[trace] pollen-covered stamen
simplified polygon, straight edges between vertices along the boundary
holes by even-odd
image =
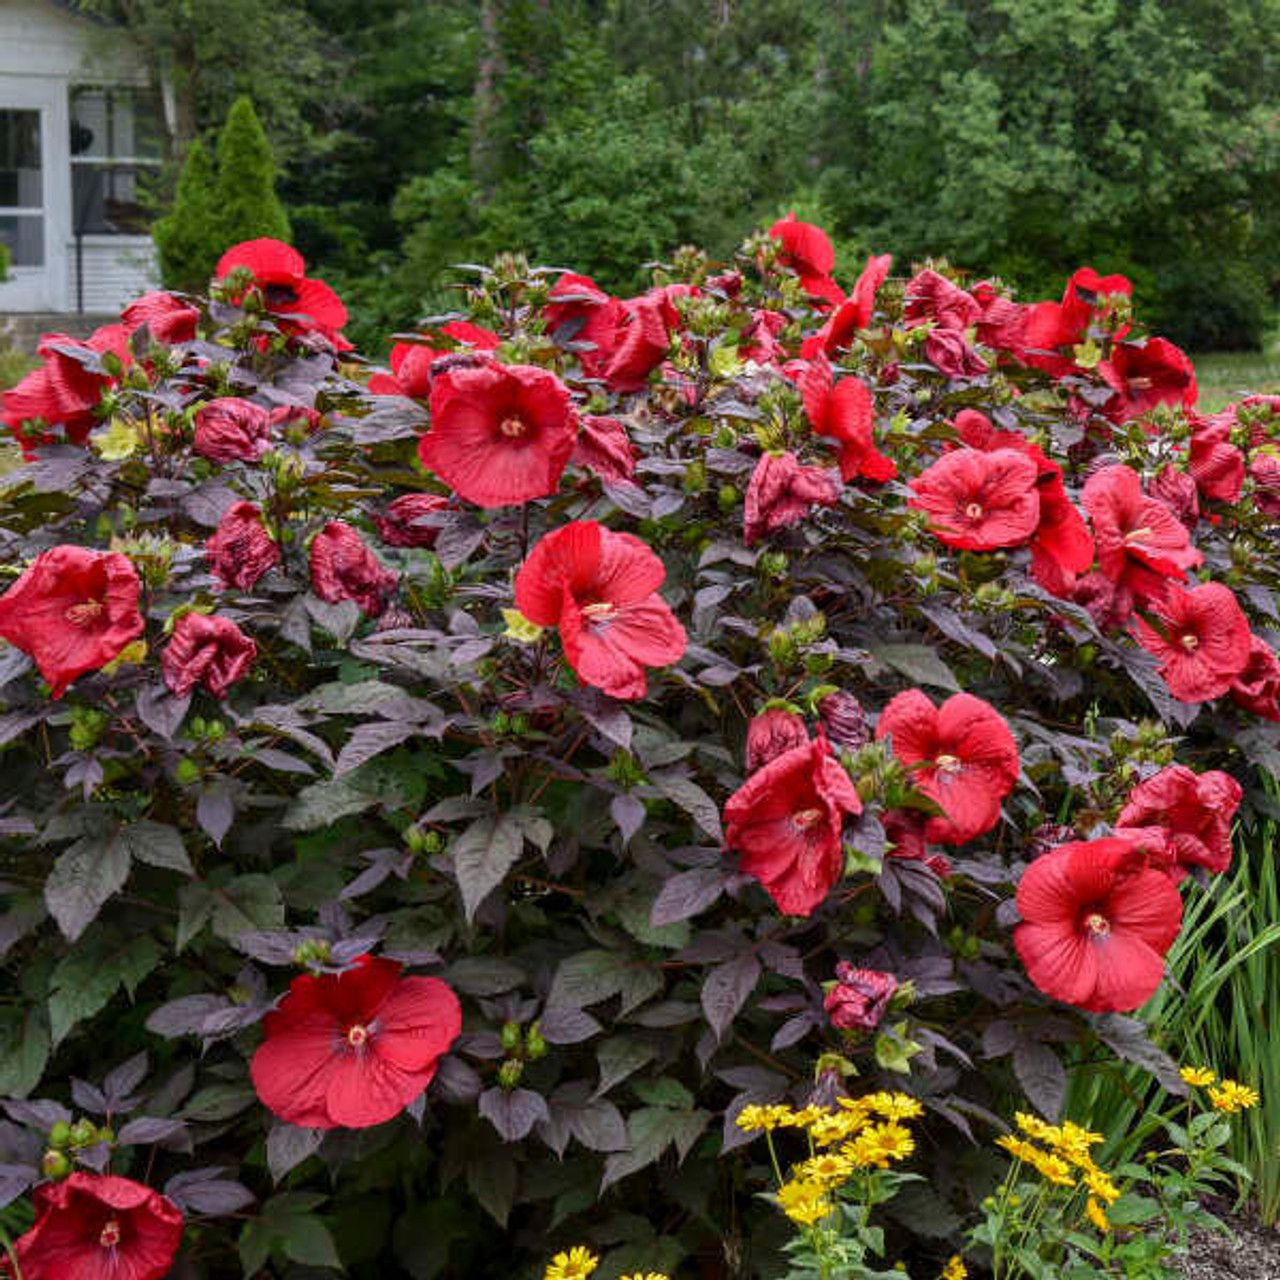
[[[817,808],[809,808],[796,812],[793,816],[793,822],[798,829],[805,830],[817,823],[822,818],[822,811]]]
[[[100,1231],[99,1242],[102,1248],[112,1248],[119,1244],[121,1237],[121,1229],[118,1220],[113,1218],[107,1220]]]
[[[92,599],[69,607],[65,610],[64,617],[75,626],[87,627],[94,624],[105,609],[105,604],[102,600]]]
[[[601,621],[609,618],[616,613],[617,606],[611,602],[601,601],[585,605],[581,610],[584,616],[590,620]]]
[[[959,771],[961,767],[961,762],[959,758],[953,755],[947,754],[942,754],[936,757],[936,768],[941,771],[949,773],[954,773]]]
[[[1149,390],[1154,384],[1152,377],[1140,376],[1135,376],[1128,379],[1128,384],[1131,390]]]
[[[984,514],[984,509],[981,504],[974,502],[970,502],[964,509],[965,516],[971,520],[977,520],[982,518]]]
[[[1108,920],[1097,912],[1092,912],[1086,916],[1084,923],[1093,934],[1102,937],[1109,935],[1111,928]]]
[[[349,1044],[354,1048],[359,1048],[367,1043],[369,1036],[368,1028],[360,1024],[354,1024],[348,1029],[346,1037]]]
[[[518,439],[528,432],[528,425],[520,418],[516,416],[511,416],[502,420],[499,426],[500,433],[505,437],[511,439]]]
[[[1127,532],[1124,539],[1127,544],[1140,541],[1149,537],[1151,533],[1151,528],[1144,526]]]
[[[1180,642],[1183,648],[1189,652],[1193,653],[1197,651],[1200,643],[1199,638],[1195,633],[1185,633],[1180,638]]]

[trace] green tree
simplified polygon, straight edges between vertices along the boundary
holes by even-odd
[[[217,225],[215,198],[216,175],[213,161],[204,145],[198,139],[190,148],[179,179],[175,201],[169,213],[154,224],[152,231],[157,248],[163,282],[166,287],[188,291],[198,291],[206,285],[214,270],[222,245]]]
[[[215,192],[216,204],[216,229],[223,249],[242,241],[267,236],[288,242],[291,236],[289,219],[275,191],[276,164],[271,145],[258,118],[251,99],[243,97],[234,102],[218,141],[218,174]]]

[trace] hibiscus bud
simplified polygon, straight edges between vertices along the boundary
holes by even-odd
[[[48,1135],[48,1142],[50,1147],[59,1150],[65,1149],[71,1143],[71,1125],[65,1121],[57,1121],[51,1128]]]
[[[752,718],[747,731],[745,755],[747,773],[752,773],[787,751],[807,743],[809,736],[802,717],[781,707],[771,707]]]
[[[824,696],[818,704],[818,712],[829,740],[837,747],[853,751],[859,750],[871,740],[872,733],[861,704],[854,696],[843,691],[837,691]]]
[[[1026,853],[1028,860],[1033,860],[1057,846],[1076,839],[1076,831],[1069,825],[1050,823],[1044,823],[1033,831],[1027,840]]]
[[[513,1090],[518,1085],[523,1073],[523,1062],[517,1059],[507,1059],[501,1065],[498,1075],[499,1086],[506,1090]]]
[[[308,967],[328,964],[331,958],[331,944],[325,939],[306,939],[295,948],[292,956],[294,963],[300,967]]]
[[[1148,492],[1168,505],[1183,524],[1189,529],[1194,529],[1200,517],[1197,486],[1193,477],[1188,473],[1177,471],[1171,466],[1167,466],[1148,484]]]
[[[234,461],[258,462],[271,446],[270,415],[265,408],[240,397],[223,397],[204,404],[195,415],[194,452],[211,461],[225,464]]]
[[[538,1060],[545,1056],[548,1050],[548,1045],[541,1033],[539,1023],[535,1022],[529,1027],[525,1041],[525,1049],[528,1059],[532,1061]]]
[[[513,1020],[508,1020],[502,1027],[500,1038],[502,1048],[506,1054],[514,1054],[518,1052],[522,1043],[522,1031],[519,1023]]]
[[[70,1140],[72,1147],[82,1147],[90,1145],[97,1140],[97,1130],[95,1125],[86,1118],[81,1118],[72,1126]]]
[[[843,1030],[875,1030],[887,1011],[890,1001],[899,984],[895,976],[886,972],[856,968],[847,962],[840,962],[836,968],[837,981],[826,996],[824,1004],[834,1026]]]
[[[184,757],[178,763],[175,770],[175,778],[180,785],[189,785],[197,781],[201,775],[201,769],[198,763],[189,757]]]
[[[780,666],[790,665],[796,658],[796,647],[794,639],[785,628],[776,628],[770,633],[767,643],[768,652],[771,660]]]
[[[374,628],[375,632],[412,628],[414,624],[414,618],[408,611],[397,606],[392,606],[377,621]]]
[[[69,1159],[63,1151],[51,1149],[45,1152],[41,1162],[41,1172],[45,1177],[55,1181],[63,1179],[69,1175],[72,1167]]]

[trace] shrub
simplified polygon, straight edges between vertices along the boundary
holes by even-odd
[[[231,108],[218,139],[218,175],[215,189],[214,222],[222,249],[243,241],[264,237],[286,240],[290,237],[289,220],[275,190],[276,164],[270,143],[260,123],[251,99],[242,96]]]
[[[281,246],[246,249],[198,313],[154,296],[86,346],[58,341],[4,406],[32,461],[5,483],[0,546],[11,584],[0,602],[6,911],[0,936],[15,973],[0,1068],[9,1195],[40,1181],[39,1220],[104,1193],[103,1168],[159,1190],[189,1218],[184,1258],[198,1276],[296,1263],[368,1274],[510,1273],[562,1239],[608,1250],[600,1275],[676,1266],[695,1251],[771,1266],[774,1224],[746,1211],[765,1174],[735,1120],[746,1105],[833,1103],[847,1081],[908,1090],[924,1110],[932,1181],[896,1198],[902,1237],[995,1176],[975,1144],[1021,1094],[1052,1119],[1066,1090],[1061,1050],[1120,1055],[1184,1093],[1175,1065],[1128,1014],[1157,987],[1182,906],[1230,862],[1230,819],[1255,768],[1277,761],[1280,673],[1273,651],[1276,410],[1268,400],[1197,418],[1191,366],[1171,344],[1138,336],[1125,281],[1077,272],[1062,302],[1023,308],[991,287],[960,288],[938,269],[889,280],[889,259],[873,259],[846,300],[821,231],[784,218],[718,277],[690,250],[632,300],[504,255],[467,290],[468,311],[400,346],[368,385],[340,353],[336,299]],[[954,1246],[917,1239],[917,1261]]]
[[[179,179],[173,208],[153,225],[153,235],[157,248],[162,278],[167,288],[193,292],[204,289],[212,275],[224,245],[217,229],[214,164],[204,144],[197,139],[188,151]]]

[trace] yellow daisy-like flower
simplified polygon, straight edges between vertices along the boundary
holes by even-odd
[[[1108,1174],[1096,1169],[1085,1170],[1084,1177],[1085,1184],[1093,1196],[1106,1201],[1108,1205],[1113,1204],[1120,1196],[1120,1191]]]
[[[1212,1106],[1221,1112],[1231,1114],[1257,1105],[1260,1100],[1259,1092],[1232,1080],[1222,1080],[1220,1087],[1210,1087],[1208,1091]]]
[[[585,1246],[575,1246],[568,1251],[556,1254],[546,1269],[544,1280],[584,1280],[594,1272],[599,1263],[599,1258],[591,1253]]]
[[[651,1272],[647,1273],[634,1273],[620,1277],[620,1280],[669,1280],[669,1277],[664,1273],[658,1273]]]
[[[794,1114],[790,1108],[784,1105],[761,1105],[754,1104],[744,1107],[735,1120],[736,1125],[748,1133],[762,1130],[769,1131],[790,1123]]]
[[[903,1160],[915,1150],[915,1141],[908,1129],[894,1121],[878,1125],[873,1125],[860,1134],[852,1145],[860,1158],[861,1163],[887,1168],[890,1160]]]
[[[941,1272],[940,1280],[965,1280],[968,1275],[967,1269],[960,1255],[956,1254],[950,1258]]]
[[[832,1205],[822,1184],[813,1180],[796,1179],[783,1185],[777,1193],[777,1200],[784,1213],[793,1221],[805,1225],[811,1225],[825,1217],[832,1211]]]
[[[1066,1187],[1072,1187],[1076,1185],[1075,1180],[1071,1173],[1070,1165],[1060,1157],[1055,1155],[1042,1153],[1039,1158],[1033,1161],[1034,1166],[1043,1178],[1052,1183]]]
[[[1196,1087],[1206,1087],[1215,1083],[1217,1078],[1215,1072],[1206,1067],[1187,1067],[1183,1066],[1179,1073],[1183,1081],[1189,1085]]]
[[[1110,1223],[1103,1208],[1096,1199],[1091,1196],[1086,1201],[1086,1214],[1091,1222],[1101,1231],[1106,1232],[1110,1230]]]
[[[814,1144],[820,1147],[830,1146],[852,1137],[866,1122],[865,1116],[855,1112],[846,1111],[821,1117],[808,1127],[808,1133]]]
[[[828,1108],[813,1105],[809,1105],[793,1113],[787,1123],[792,1127],[807,1128],[823,1117],[833,1114]]]
[[[877,1093],[867,1099],[873,1109],[887,1120],[903,1120],[923,1116],[923,1107],[919,1101],[909,1095],[901,1093]]]
[[[1015,1120],[1019,1129],[1031,1138],[1047,1145],[1055,1145],[1062,1135],[1060,1130],[1037,1117],[1027,1113],[1015,1112]]]
[[[996,1145],[1004,1149],[1017,1160],[1029,1163],[1033,1163],[1045,1153],[1031,1143],[1012,1134],[1003,1135],[996,1140]]]
[[[1064,1121],[1060,1127],[1061,1131],[1060,1144],[1064,1147],[1074,1147],[1086,1150],[1104,1140],[1103,1134],[1088,1130],[1070,1121]]]
[[[825,1186],[835,1186],[847,1181],[856,1167],[854,1161],[844,1154],[827,1152],[810,1159],[797,1166],[796,1172],[803,1178],[821,1183]]]

